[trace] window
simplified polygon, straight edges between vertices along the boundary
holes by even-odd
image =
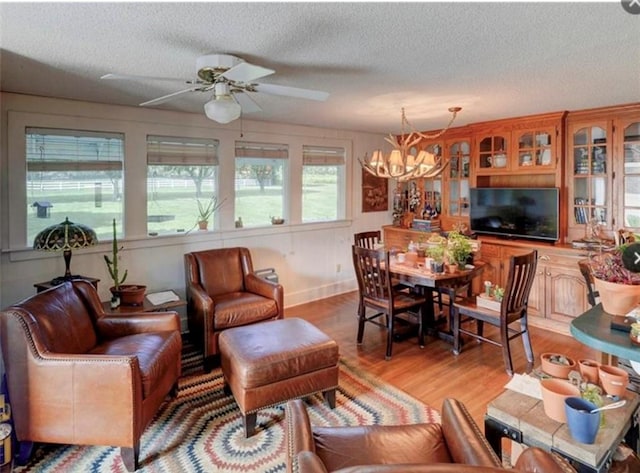
[[[243,226],[248,227],[271,225],[271,217],[284,218],[286,223],[288,208],[284,205],[287,194],[288,168],[288,146],[281,144],[242,142],[236,142],[235,152],[236,156],[235,183],[235,217],[238,224],[240,220]]]
[[[302,222],[330,221],[344,218],[345,202],[344,194],[345,184],[345,150],[341,148],[314,146],[303,146],[302,195]]]
[[[218,141],[213,139],[170,137],[149,135],[147,140],[147,230],[151,235],[176,233],[194,229],[198,220],[198,200],[205,206],[213,196],[218,198]]]
[[[34,128],[26,127],[26,155],[27,171],[26,175],[27,217],[27,242],[30,246],[38,232],[50,225],[61,222],[65,219],[88,226],[96,231],[99,240],[110,240],[112,236],[112,219],[116,218],[118,230],[122,231],[123,202],[123,175],[124,134],[58,129]]]

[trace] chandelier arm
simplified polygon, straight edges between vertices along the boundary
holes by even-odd
[[[446,126],[440,131],[433,134],[426,134],[419,131],[410,123],[406,117],[404,119],[405,123],[412,129],[412,134],[414,133],[420,137],[424,139],[434,139],[439,137],[443,135],[452,125],[457,116],[457,114],[459,111],[458,107],[453,107],[449,110],[452,114],[452,117]]]

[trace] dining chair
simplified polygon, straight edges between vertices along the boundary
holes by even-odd
[[[589,304],[593,307],[599,302],[595,299],[599,297],[599,293],[595,289],[593,277],[589,264],[588,260],[580,260],[578,263],[580,271],[584,278],[586,283],[587,289],[587,297]]]
[[[381,243],[381,232],[378,230],[374,231],[370,231],[357,233],[354,234],[354,245],[364,247],[370,249],[374,249],[376,244]]]
[[[533,367],[534,357],[528,327],[527,313],[528,299],[535,275],[537,263],[537,250],[526,254],[511,256],[509,263],[508,277],[503,298],[500,305],[500,312],[476,305],[476,297],[469,297],[454,303],[453,319],[454,354],[459,355],[461,348],[461,333],[483,341],[501,347],[507,373],[513,376],[513,366],[509,341],[521,335],[529,369]],[[499,328],[500,341],[483,336],[484,322]],[[475,321],[477,325],[477,332],[462,327],[463,323]],[[519,320],[519,328],[515,328],[510,325]]]
[[[352,249],[353,263],[357,278],[361,301],[358,310],[358,324],[357,343],[361,344],[363,339],[365,323],[369,322],[380,327],[387,329],[386,361],[391,358],[394,335],[394,328],[397,315],[414,311],[418,313],[418,340],[420,347],[424,347],[424,322],[423,309],[426,299],[417,293],[394,290],[392,281],[386,269],[390,267],[389,251],[375,250],[353,245]],[[375,309],[376,314],[369,316],[365,313],[367,308]],[[377,319],[383,316],[386,318],[384,324]]]

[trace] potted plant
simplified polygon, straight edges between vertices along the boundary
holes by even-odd
[[[446,248],[447,240],[443,238],[437,242],[430,239],[430,243],[426,251],[429,257],[432,258],[431,265],[431,272],[438,274],[444,273],[444,259]]]
[[[454,230],[449,232],[447,240],[447,255],[449,263],[457,265],[459,269],[464,269],[468,259],[472,252],[472,248],[470,240],[465,236],[456,230]]]
[[[593,255],[590,259],[589,264],[594,280],[595,289],[597,290],[605,312],[614,315],[625,315],[640,303],[640,273],[632,272],[625,267],[623,261],[623,252],[627,245],[621,245],[611,250]]]
[[[119,252],[123,247],[118,248],[116,225],[116,220],[113,218],[113,229],[112,252],[111,258],[105,254],[104,257],[113,285],[110,289],[112,296],[111,307],[116,308],[119,304],[126,305],[142,305],[145,296],[146,286],[142,285],[123,285],[128,275],[128,270],[125,270],[121,277],[120,272],[120,268],[118,263],[119,259]]]
[[[198,213],[197,222],[200,230],[207,230],[208,226],[208,222],[211,217],[222,205],[225,201],[218,202],[216,195],[212,195],[205,203],[198,198],[197,199]]]

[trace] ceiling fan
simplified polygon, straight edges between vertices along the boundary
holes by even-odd
[[[196,61],[196,68],[197,78],[193,80],[183,80],[190,87],[141,103],[140,106],[149,106],[161,104],[189,92],[201,92],[212,93],[212,99],[204,105],[205,113],[208,118],[220,123],[228,123],[239,118],[242,112],[247,113],[257,112],[262,110],[258,104],[250,97],[249,93],[262,93],[321,101],[325,101],[330,96],[327,92],[270,84],[253,82],[276,72],[274,70],[248,63],[242,59],[232,55],[224,54],[209,54],[198,57]],[[183,81],[178,79],[118,74],[106,74],[100,79],[115,80],[130,80],[135,81],[156,80]]]

